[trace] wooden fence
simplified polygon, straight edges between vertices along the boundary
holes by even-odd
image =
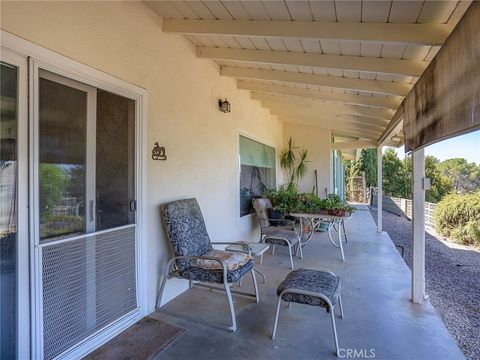
[[[408,199],[386,196],[384,195],[382,198],[383,206],[383,210],[396,214],[400,216],[405,216],[410,219],[412,218],[412,200]],[[436,204],[427,202],[425,202],[425,222],[426,226],[433,228],[435,227],[434,213],[435,213]],[[377,193],[376,189],[371,189],[370,203],[372,207],[377,207]]]

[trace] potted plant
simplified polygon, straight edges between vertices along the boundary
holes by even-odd
[[[304,177],[308,169],[308,153],[307,149],[301,149],[295,145],[294,140],[290,137],[287,142],[287,146],[280,154],[280,164],[283,169],[287,171],[288,179],[287,188],[291,190],[296,189],[299,180]]]

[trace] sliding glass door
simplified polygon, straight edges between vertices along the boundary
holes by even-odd
[[[41,345],[44,358],[48,359],[68,354],[70,350],[113,323],[137,310],[136,250],[135,101],[131,99],[64,77],[37,66],[35,88],[37,104],[34,121],[36,150],[34,156],[36,216],[35,238],[40,250],[37,263],[40,296],[37,300],[41,310],[37,316],[41,323]]]
[[[28,243],[26,190],[27,165],[26,151],[27,147],[26,138],[27,115],[26,102],[26,59],[7,50],[2,48],[0,67],[0,359],[7,359],[21,358],[29,355],[29,347],[23,348],[18,345],[29,341],[28,314]]]

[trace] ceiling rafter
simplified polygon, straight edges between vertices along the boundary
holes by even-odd
[[[324,124],[328,127],[340,126],[379,135],[377,137],[383,132],[384,126],[381,126],[363,121],[360,119],[356,119],[353,117],[348,120],[347,117],[336,118],[331,116],[321,114],[321,115],[314,114],[282,108],[272,108],[266,104],[265,106],[270,108],[271,113],[278,116],[286,116],[296,118],[308,119],[316,122]]]
[[[260,92],[287,95],[321,100],[333,103],[342,103],[361,106],[391,109],[396,110],[401,103],[402,99],[400,96],[383,98],[384,97],[377,97],[349,94],[345,94],[337,92],[325,91],[314,89],[300,88],[289,86],[273,84],[268,84],[256,81],[246,80],[237,80],[237,87],[241,89]]]
[[[375,133],[374,133],[342,127],[337,125],[333,127],[327,126],[323,123],[310,119],[306,118],[294,117],[281,115],[277,115],[281,120],[286,122],[312,126],[324,129],[330,130],[335,135],[355,138],[371,140],[375,140],[379,136]]]
[[[331,144],[331,149],[334,150],[352,150],[361,149],[376,148],[378,143],[374,140],[367,140],[359,141],[361,140],[357,141],[337,142]]]
[[[236,68],[235,67],[221,67],[220,71],[221,75],[239,78],[263,80],[281,82],[287,82],[301,84],[340,88],[350,90],[355,90],[382,94],[406,96],[413,86],[413,84],[372,80],[357,79],[341,77],[291,72],[283,71],[263,70],[244,68]]]
[[[356,115],[370,118],[379,119],[379,123],[383,123],[387,124],[394,114],[394,110],[386,109],[372,108],[348,105],[337,103],[327,102],[319,100],[313,100],[306,98],[284,95],[280,95],[267,93],[251,92],[251,98],[255,100],[266,101],[275,103],[296,105],[304,109],[314,111],[320,111],[323,113],[332,113]]]
[[[311,53],[306,53],[282,51],[258,50],[244,49],[203,47],[197,47],[196,50],[197,57],[219,60],[239,61],[239,62],[305,66],[365,72],[370,73],[379,73],[410,76],[420,76],[429,64],[429,61],[409,60],[360,56],[334,55]]]
[[[413,23],[372,23],[293,21],[243,20],[226,20],[218,19],[214,20],[202,19],[164,19],[163,24],[163,31],[169,33],[195,34],[202,35],[225,35],[259,37],[271,37],[294,38],[298,39],[307,38],[338,40],[367,41],[372,42],[410,44],[429,46],[437,46],[443,44],[453,28],[453,24]]]

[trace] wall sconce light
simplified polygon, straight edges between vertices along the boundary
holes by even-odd
[[[218,103],[219,107],[219,111],[226,113],[232,112],[231,111],[231,105],[226,98],[224,100],[220,99],[219,99]]]

